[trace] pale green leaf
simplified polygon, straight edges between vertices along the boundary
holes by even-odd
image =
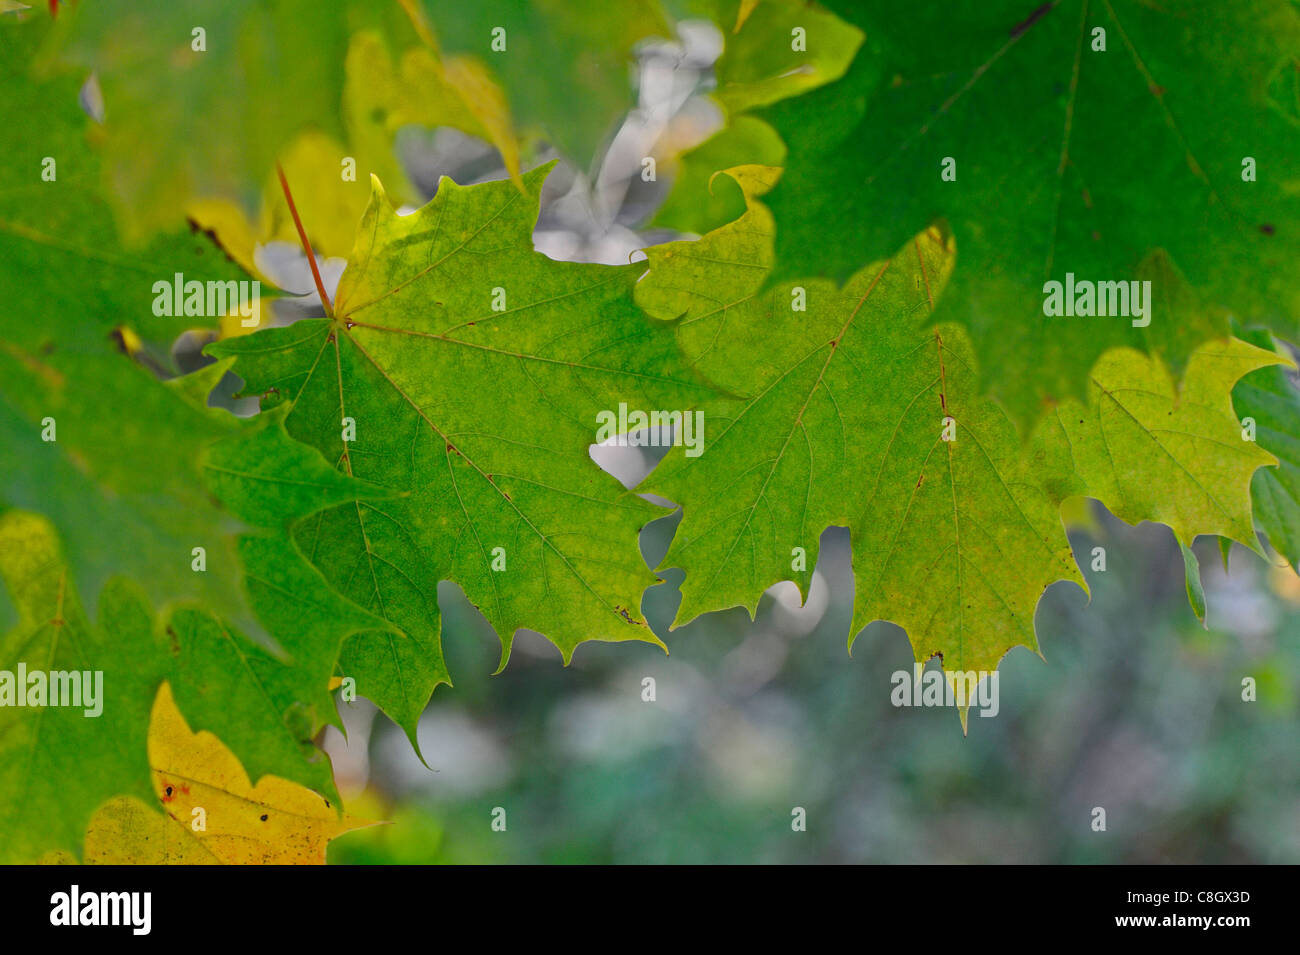
[[[394,213],[378,181],[334,305],[336,318],[303,322],[211,346],[212,353],[237,357],[235,369],[266,404],[291,403],[285,428],[347,473],[401,495],[387,502],[361,501],[327,510],[298,524],[295,534],[305,553],[343,594],[397,626],[404,635],[355,638],[343,655],[345,670],[358,679],[358,689],[410,730],[434,687],[448,679],[439,644],[438,580],[456,581],[502,637],[504,666],[515,630],[525,626],[549,636],[566,661],[585,639],[658,641],[640,617],[640,594],[654,580],[636,547],[638,529],[663,511],[625,490],[591,461],[586,449],[595,441],[599,414],[623,403],[644,409],[691,407],[706,391],[678,359],[670,331],[645,321],[631,299],[640,266],[615,267],[555,262],[533,251],[531,235],[546,167],[524,175],[524,194],[508,181],[462,188],[444,177],[432,202],[408,217]]]
[[[705,453],[694,461],[675,449],[644,486],[683,505],[683,518],[664,563],[686,568],[679,624],[705,611],[741,604],[752,612],[763,589],[783,579],[794,580],[806,594],[821,532],[831,524],[850,528],[856,597],[852,634],[874,619],[889,619],[906,628],[918,661],[940,654],[948,671],[992,670],[1008,648],[1021,644],[1037,649],[1032,613],[1044,589],[1056,579],[1082,583],[1046,475],[1062,488],[1060,456],[1050,462],[1022,447],[1011,423],[996,405],[978,396],[971,349],[958,329],[924,327],[953,265],[953,247],[939,232],[922,233],[891,259],[863,267],[842,289],[822,279],[764,287],[771,256],[771,218],[754,202],[744,217],[699,240],[649,249],[651,271],[638,288],[638,301],[658,317],[675,320],[679,343],[698,368],[739,400],[707,404]],[[771,172],[751,168],[732,171],[751,197],[771,185]],[[791,308],[800,288],[806,296],[807,311]]]

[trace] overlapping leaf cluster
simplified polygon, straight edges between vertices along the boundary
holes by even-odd
[[[585,454],[595,413],[622,396],[647,406],[692,404],[705,387],[677,356],[670,332],[646,321],[630,298],[637,270],[558,265],[531,251],[543,170],[518,176],[518,135],[497,81],[480,60],[440,54],[436,37],[415,6],[336,5],[316,16],[292,3],[181,6],[101,2],[64,9],[58,24],[37,13],[5,23],[5,154],[12,158],[0,228],[7,291],[2,429],[10,441],[3,481],[3,573],[12,611],[3,665],[104,671],[114,705],[103,724],[55,707],[2,709],[5,779],[0,817],[7,860],[78,846],[94,811],[112,796],[149,800],[149,703],[164,682],[187,722],[221,737],[253,780],[273,772],[336,799],[327,761],[313,743],[323,723],[338,722],[328,690],[345,673],[411,732],[435,685],[448,680],[439,645],[437,580],[456,579],[504,634],[503,666],[516,627],[543,628],[568,656],[588,638],[655,640],[638,612],[641,591],[655,580],[636,550],[636,530],[661,511],[609,480]],[[304,191],[303,210],[327,250],[345,254],[367,213],[334,319],[251,335],[247,347],[193,375],[178,377],[168,346],[185,329],[220,319],[153,316],[154,281],[245,279],[257,242],[284,237],[289,219],[283,198],[264,188],[277,154]],[[394,130],[408,122],[458,126],[494,141],[515,176],[485,189],[458,191],[449,183],[420,215],[399,220],[369,173],[382,173],[407,197],[411,190],[390,157]],[[282,406],[245,421],[205,405],[237,355],[245,379],[271,373]],[[605,94],[584,137],[614,119],[620,85],[604,79],[627,51],[592,35],[599,71],[583,77]],[[504,20],[517,41],[570,14],[560,6]],[[360,420],[361,439],[349,447],[340,440],[342,417]],[[502,315],[489,309],[496,284],[509,286],[510,308]],[[339,158],[346,150],[361,174],[340,187]],[[230,255],[182,225],[185,213]],[[619,36],[641,35],[641,20],[616,23]],[[559,138],[525,108],[526,128]],[[85,773],[88,746],[97,746],[103,765]],[[502,579],[481,558],[503,552]],[[439,388],[459,392],[449,408]]]
[[[1188,554],[1197,535],[1218,535],[1300,559],[1300,416],[1285,346],[1300,313],[1286,269],[1298,247],[1296,71],[1300,16],[1283,0],[1217,6],[1102,2],[814,5],[792,0],[686,3],[675,13],[710,16],[727,39],[714,94],[728,119],[721,133],[687,156],[658,219],[705,235],[648,249],[648,261],[619,267],[557,262],[532,250],[546,164],[525,172],[532,142],[551,141],[584,167],[627,105],[625,72],[637,41],[673,32],[660,5],[476,4],[125,3],[83,0],[54,23],[40,14],[5,23],[0,59],[8,95],[0,100],[0,270],[6,291],[0,340],[0,564],[14,624],[0,645],[0,667],[103,670],[109,698],[101,721],[55,707],[0,710],[0,855],[8,861],[79,849],[103,861],[145,858],[123,844],[148,835],[176,862],[228,858],[220,840],[195,840],[162,780],[190,730],[214,732],[229,750],[202,743],[218,832],[247,840],[251,794],[300,808],[307,829],[273,838],[249,858],[313,858],[344,822],[267,774],[313,789],[338,809],[327,761],[312,741],[335,716],[330,690],[344,676],[411,734],[432,691],[451,679],[442,653],[438,582],[456,583],[501,635],[503,667],[518,628],[542,631],[568,660],[584,639],[659,641],[639,612],[642,591],[657,579],[637,550],[638,529],[665,510],[640,496],[653,492],[684,512],[664,565],[686,570],[678,621],[757,600],[783,579],[807,591],[825,527],[850,528],[857,599],[849,640],[875,618],[903,625],[919,662],[939,654],[946,671],[991,670],[1012,646],[1036,648],[1037,598],[1057,579],[1084,584],[1059,515],[1067,497],[1095,497],[1123,520],[1167,523]],[[206,349],[216,363],[178,377],[168,346],[193,320],[152,314],[153,281],[256,276],[256,244],[297,235],[273,172],[277,158],[295,183],[312,244],[349,262],[325,317],[223,338]],[[589,458],[599,414],[622,406],[704,413],[705,454],[674,448],[641,488],[627,491]],[[410,124],[455,126],[495,145],[508,176],[472,187],[442,179],[432,200],[408,216],[394,208],[417,197],[392,153],[395,132]],[[1042,315],[1041,284],[1068,270],[1087,278],[1151,279],[1157,290],[1152,325]],[[251,420],[208,406],[209,393],[229,370],[262,402]],[[102,95],[102,123],[77,104]],[[1241,178],[1243,155],[1256,160],[1257,180]]]

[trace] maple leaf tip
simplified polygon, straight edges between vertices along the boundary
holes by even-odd
[[[552,159],[524,173],[522,177],[522,184],[524,193],[531,198],[535,199],[539,198],[542,187],[549,176],[559,163],[559,159]]]

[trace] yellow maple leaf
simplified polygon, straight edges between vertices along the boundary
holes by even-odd
[[[327,842],[344,832],[374,824],[338,811],[322,796],[293,782],[266,775],[254,786],[239,761],[212,732],[192,732],[174,703],[168,683],[159,688],[151,716],[148,749],[155,791],[163,807],[161,813],[131,797],[114,798],[97,810],[88,825],[84,856],[87,864],[324,864]],[[49,857],[46,862],[68,861],[63,858]]]

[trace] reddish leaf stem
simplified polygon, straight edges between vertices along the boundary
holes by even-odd
[[[324,287],[315,256],[296,208],[290,188],[281,165],[278,161],[275,168],[290,212],[300,238],[301,243],[308,259],[314,281],[327,316],[333,317],[333,307]]]

